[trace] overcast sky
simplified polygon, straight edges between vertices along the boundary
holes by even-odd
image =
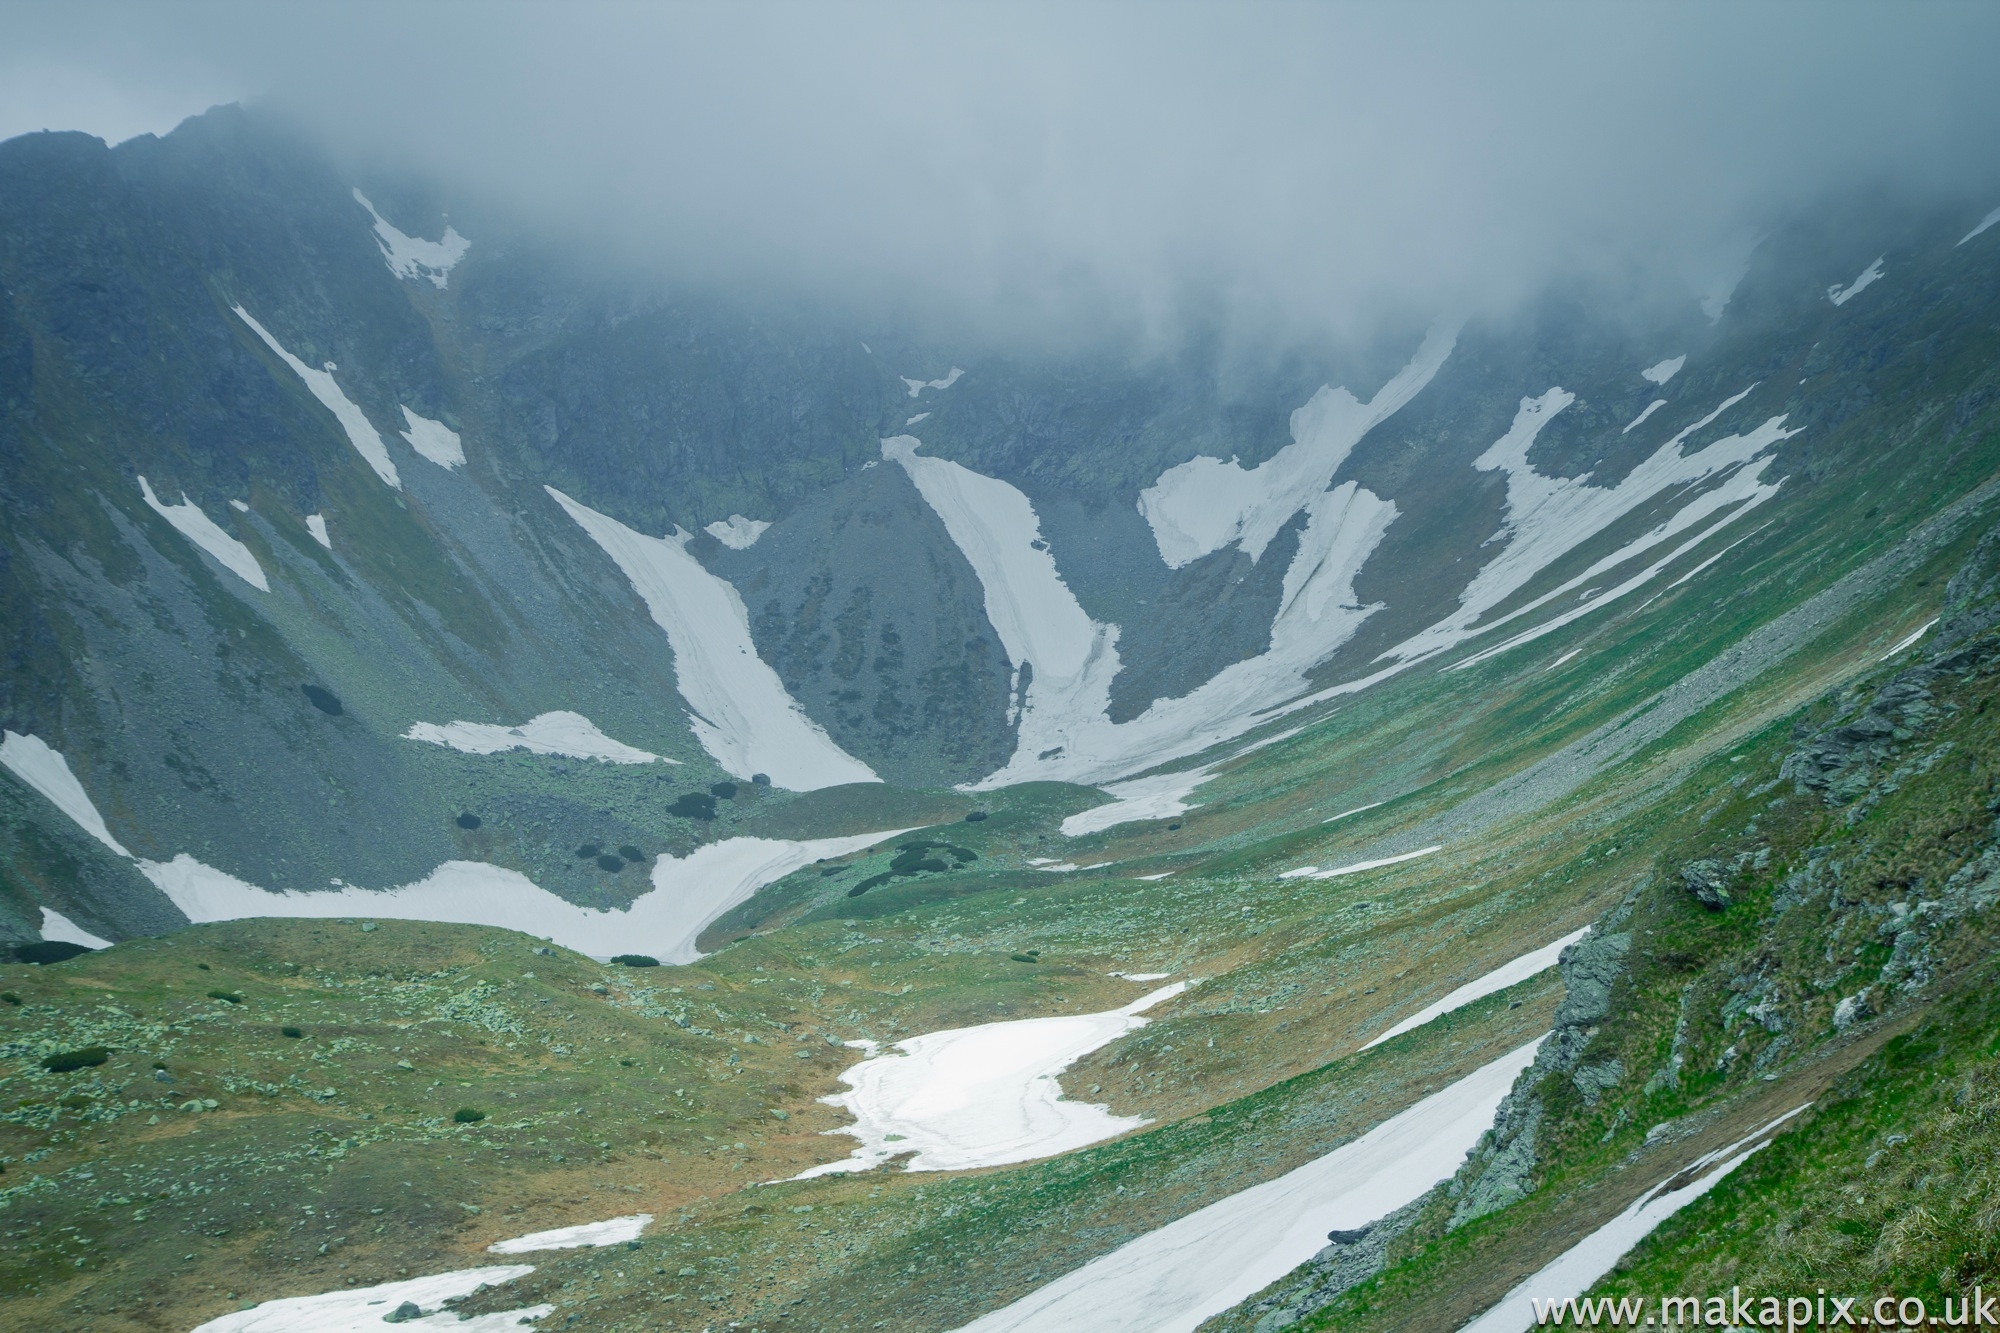
[[[1886,185],[2000,190],[2000,5],[1511,4],[1441,5],[904,4],[694,7],[328,2],[320,4],[6,4],[0,70],[0,137],[45,127],[85,129],[115,141],[224,101],[273,102],[317,129],[339,154],[405,163],[468,195],[491,194],[563,231],[672,266],[878,295],[917,289],[998,321],[1066,316],[1082,306],[1163,325],[1197,292],[1251,321],[1340,327],[1449,306],[1502,305],[1562,274],[1634,274],[1694,292],[1730,269],[1759,224],[1830,189]]]

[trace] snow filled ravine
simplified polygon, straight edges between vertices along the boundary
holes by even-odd
[[[1146,1024],[1142,1012],[1183,992],[1189,983],[1179,982],[1156,990],[1117,1010],[1001,1022],[922,1034],[876,1056],[871,1044],[856,1043],[872,1055],[842,1074],[849,1091],[822,1100],[847,1109],[857,1123],[836,1132],[860,1138],[861,1146],[848,1158],[809,1169],[796,1178],[870,1169],[899,1154],[913,1152],[908,1171],[961,1170],[1034,1160],[1087,1146],[1148,1123],[1144,1118],[1114,1116],[1103,1106],[1066,1101],[1056,1077],[1073,1062]]]
[[[663,539],[645,536],[547,486],[546,491],[619,567],[670,641],[678,687],[691,712],[690,726],[705,750],[727,771],[744,780],[763,772],[776,787],[802,791],[837,785],[880,780],[867,765],[844,752],[789,694],[776,673],[755,652],[745,605],[733,585],[710,573],[683,548],[693,535],[680,531]]]
[[[1186,1333],[1283,1276],[1324,1248],[1329,1230],[1359,1228],[1410,1202],[1452,1175],[1491,1124],[1499,1103],[1533,1058],[1541,1039],[1514,1050],[1421,1101],[1347,1144],[1274,1180],[1241,1191],[1138,1238],[964,1327],[961,1333]]]

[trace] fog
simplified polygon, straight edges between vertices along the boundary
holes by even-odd
[[[724,7],[433,5],[10,5],[0,72],[0,134],[70,125],[119,138],[228,99],[273,108],[306,125],[352,168],[412,171],[439,182],[442,196],[495,201],[592,251],[722,283],[760,282],[836,298],[931,303],[988,326],[1030,335],[1083,326],[1169,332],[1196,309],[1261,332],[1352,331],[1447,310],[1501,310],[1552,281],[1582,278],[1632,292],[1696,294],[1727,280],[1760,227],[1844,190],[1952,190],[2000,202],[2000,7],[1989,5],[1170,5],[733,5]]]

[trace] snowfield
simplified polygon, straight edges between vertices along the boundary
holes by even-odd
[[[1365,1050],[1429,1023],[1435,1019],[1484,997],[1514,985],[1557,965],[1563,950],[1589,933],[1590,927],[1584,927],[1541,948],[1525,954],[1450,992],[1439,1000],[1391,1027],[1359,1048]]]
[[[1736,1142],[1708,1154],[1672,1178],[1679,1179],[1706,1166],[1707,1170],[1686,1186],[1670,1190],[1663,1185],[1641,1197],[1619,1215],[1514,1288],[1484,1314],[1464,1326],[1459,1333],[1520,1333],[1538,1324],[1532,1302],[1558,1303],[1580,1296],[1613,1268],[1619,1259],[1670,1217],[1709,1191],[1757,1151],[1768,1145],[1770,1135],[1781,1125],[1807,1108],[1803,1105],[1766,1124]]]
[[[232,309],[285,364],[293,370],[311,393],[333,414],[355,449],[384,482],[393,488],[401,489],[400,477],[381,437],[360,407],[347,397],[333,378],[334,363],[328,362],[324,369],[313,369],[291,354],[239,304]]]
[[[400,434],[416,453],[432,463],[449,470],[464,466],[466,458],[459,435],[441,422],[424,417],[405,406],[400,406],[407,426]]]
[[[962,369],[954,366],[945,377],[939,379],[921,380],[908,377],[900,377],[908,390],[908,396],[913,399],[918,398],[925,389],[942,390],[950,388],[964,373]]]
[[[1139,497],[1138,508],[1150,525],[1163,560],[1176,569],[1234,542],[1255,561],[1289,520],[1326,490],[1353,448],[1367,432],[1402,408],[1432,380],[1455,346],[1458,329],[1453,323],[1434,326],[1411,361],[1366,404],[1360,403],[1347,389],[1324,386],[1291,415],[1292,443],[1252,470],[1202,455],[1168,470]]]
[[[21,734],[8,730],[0,733],[0,764],[52,803],[77,826],[118,855],[128,857],[132,854],[111,835],[100,813],[70,769],[63,755],[32,734]]]
[[[661,854],[651,870],[651,889],[622,909],[595,909],[570,903],[513,870],[481,862],[450,860],[416,883],[379,891],[346,884],[322,891],[270,891],[245,882],[182,853],[169,862],[137,861],[139,869],[194,923],[261,917],[368,917],[478,924],[520,931],[601,959],[628,952],[645,953],[668,963],[690,963],[701,957],[694,943],[704,928],[762,887],[819,859],[846,855],[910,831],[906,829],[805,841],[737,837],[699,847],[683,859]]]
[[[1334,1151],[1274,1180],[1243,1190],[1130,1242],[997,1311],[964,1326],[961,1333],[1188,1333],[1286,1274],[1324,1248],[1329,1230],[1359,1228],[1410,1202],[1452,1174],[1490,1125],[1497,1107],[1540,1044],[1539,1039],[1493,1061]]]
[[[426,278],[440,290],[447,288],[448,275],[469,250],[470,242],[447,224],[442,240],[435,242],[409,236],[383,219],[365,195],[356,187],[351,196],[367,210],[373,221],[374,234],[390,271],[402,279]]]
[[[519,1333],[519,1326],[542,1318],[555,1308],[546,1304],[461,1319],[443,1306],[444,1301],[467,1296],[483,1287],[508,1283],[535,1271],[532,1265],[491,1265],[358,1288],[344,1288],[317,1295],[273,1300],[205,1322],[191,1333],[372,1333],[386,1326],[384,1317],[406,1302],[416,1304],[427,1317],[405,1321],[400,1328],[422,1330],[450,1329],[457,1333]]]
[[[1211,768],[1198,769],[1151,776],[1108,785],[1103,790],[1116,799],[1111,802],[1065,818],[1060,827],[1062,834],[1071,837],[1085,836],[1127,822],[1170,818],[1198,807],[1185,799],[1199,786],[1215,776]]]
[[[183,498],[179,505],[165,505],[154,493],[145,476],[139,475],[137,479],[145,503],[191,542],[236,576],[261,591],[268,592],[269,586],[265,574],[249,548],[217,525],[197,506]]]
[[[1676,357],[1663,360],[1641,371],[1641,377],[1651,383],[1658,385],[1664,385],[1682,369],[1687,359],[1686,353]]]
[[[1882,267],[1887,255],[1880,256],[1852,282],[1844,287],[1836,283],[1828,288],[1828,300],[1836,306],[1841,306],[1883,277]]]
[[[679,763],[611,739],[584,715],[559,709],[542,714],[517,727],[457,721],[446,724],[414,723],[403,737],[444,746],[467,753],[488,754],[517,749],[537,753],[623,764]]]
[[[704,530],[730,549],[740,550],[750,548],[772,524],[768,521],[754,520],[733,512],[727,519],[708,523]]]
[[[1010,1021],[928,1033],[898,1043],[892,1052],[872,1055],[841,1075],[851,1091],[821,1099],[848,1110],[857,1123],[838,1131],[862,1140],[849,1158],[811,1168],[794,1179],[871,1169],[899,1153],[915,1151],[909,1171],[963,1170],[1034,1160],[1087,1146],[1148,1123],[1144,1118],[1113,1116],[1104,1106],[1065,1101],[1056,1076],[1078,1059],[1147,1024],[1142,1012],[1188,989],[1184,981],[1154,991],[1119,1009],[1096,1013]]]
[[[677,686],[691,712],[690,726],[706,752],[724,769],[742,780],[762,772],[779,788],[802,791],[849,783],[881,781],[869,767],[843,751],[788,693],[777,675],[755,652],[744,602],[732,584],[710,573],[684,549],[692,535],[679,530],[665,538],[649,538],[549,487],[543,488],[617,564],[667,636],[673,652]]]
[[[1634,429],[1641,425],[1662,407],[1666,406],[1668,400],[1662,399],[1655,399],[1621,431],[1621,435],[1628,434]]]
[[[73,943],[92,949],[110,948],[113,942],[91,933],[49,907],[43,906],[41,910],[42,917],[40,932],[43,940]]]
[[[547,1230],[500,1241],[486,1247],[490,1253],[509,1254],[612,1245],[638,1239],[654,1219],[651,1213],[640,1213],[597,1222]]]

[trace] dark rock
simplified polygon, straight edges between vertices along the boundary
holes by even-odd
[[[1711,911],[1719,911],[1731,905],[1732,899],[1726,887],[1728,872],[1721,862],[1711,859],[1692,861],[1682,869],[1681,874],[1684,887],[1704,907]]]
[[[384,1316],[382,1322],[396,1324],[413,1321],[423,1317],[422,1309],[414,1302],[404,1301],[393,1310]]]
[[[71,942],[44,940],[18,943],[13,946],[14,957],[19,962],[40,965],[59,963],[93,951],[88,947]]]

